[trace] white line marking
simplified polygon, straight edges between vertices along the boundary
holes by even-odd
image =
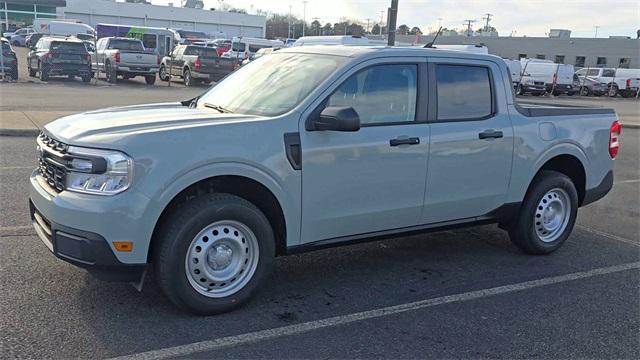
[[[640,179],[634,179],[630,180],[626,180],[618,181],[614,182],[614,186],[616,184],[618,184],[635,183],[640,182]]]
[[[33,225],[27,225],[23,226],[16,226],[0,227],[0,231],[11,231],[30,230],[34,230]]]
[[[377,318],[431,307],[439,305],[473,300],[503,294],[517,292],[529,289],[597,276],[625,271],[640,268],[640,262],[634,262],[625,264],[579,272],[491,288],[435,298],[393,306],[350,314],[276,328],[237,335],[145,352],[114,358],[118,360],[131,359],[163,359],[222,349],[228,347],[268,340],[280,337],[300,334],[320,329],[353,323],[354,322]]]
[[[587,232],[595,234],[604,237],[629,244],[640,247],[640,241],[636,241],[605,232],[588,227],[587,227],[580,225],[576,225],[576,227]]]
[[[0,167],[0,170],[7,170],[24,169],[34,169],[37,167],[35,166],[12,166],[8,167]]]

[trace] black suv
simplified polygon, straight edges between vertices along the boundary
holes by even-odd
[[[0,67],[4,73],[6,78],[10,78],[14,81],[18,79],[18,68],[17,57],[8,40],[2,37],[1,42],[1,46],[2,56],[0,64]]]
[[[88,82],[92,79],[91,70],[91,57],[82,41],[75,38],[66,38],[44,37],[37,42],[35,47],[29,52],[27,61],[28,61],[29,76],[34,77],[39,73],[40,80],[47,81],[50,76],[68,76],[72,78],[76,76],[80,76],[83,82]]]

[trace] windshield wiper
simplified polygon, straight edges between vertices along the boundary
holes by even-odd
[[[220,112],[221,113],[232,113],[234,112],[230,110],[223,107],[222,106],[208,103],[205,103],[202,105],[208,108],[211,108]]]

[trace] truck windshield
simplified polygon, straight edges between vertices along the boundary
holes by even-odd
[[[234,113],[268,116],[274,116],[282,114],[294,108],[314,89],[343,63],[348,59],[344,57],[313,54],[276,53],[249,63],[227,77],[202,96],[198,101],[198,108],[208,108],[204,104],[214,105]]]
[[[144,48],[142,44],[139,40],[115,40],[115,39],[110,41],[108,48],[113,49],[129,51],[144,51]]]

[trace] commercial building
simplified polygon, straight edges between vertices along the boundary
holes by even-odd
[[[236,36],[265,37],[266,17],[262,16],[184,7],[170,6],[163,6],[133,3],[117,2],[113,0],[66,0],[66,6],[57,8],[58,18],[78,20],[93,27],[99,23],[130,25],[190,30],[205,32],[213,36],[230,37]],[[181,4],[179,0],[175,2]]]
[[[265,37],[266,17],[262,16],[210,10],[199,8],[192,8],[120,2],[113,0],[10,0],[0,2],[0,18],[2,25],[2,31],[12,31],[18,28],[32,25],[34,19],[43,18],[56,18],[81,21],[95,28],[96,24],[101,23],[180,29],[205,32],[213,36],[228,37],[238,36]],[[180,4],[180,0],[175,1]]]
[[[502,57],[511,59],[530,58],[547,59],[558,63],[571,64],[577,67],[613,67],[640,68],[640,40],[623,37],[599,38],[573,38],[565,33],[561,33],[562,36],[552,37],[512,37],[451,35],[438,37],[436,44],[451,45],[486,45],[490,53]],[[397,35],[396,39],[397,43],[412,44],[412,43],[425,44],[433,39],[433,36]]]

